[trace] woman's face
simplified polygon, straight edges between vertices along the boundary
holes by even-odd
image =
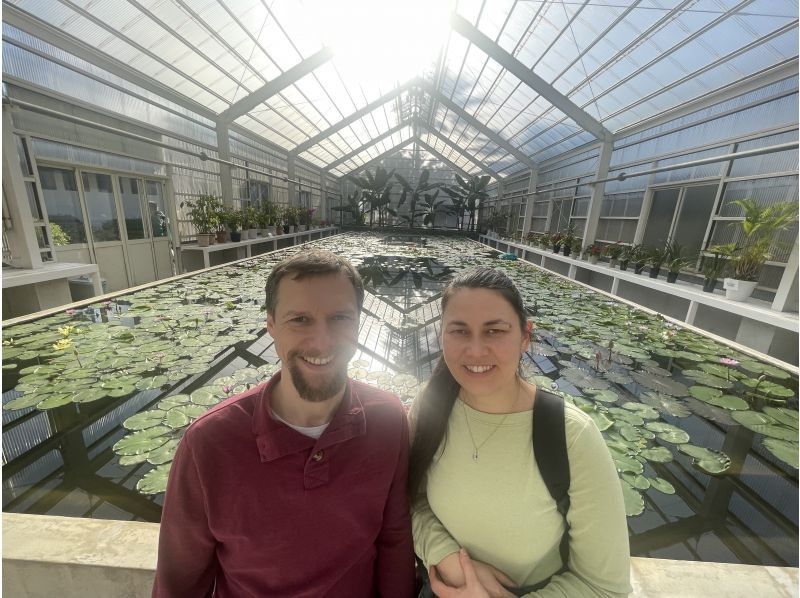
[[[486,289],[459,289],[450,298],[443,316],[443,355],[449,370],[465,392],[473,396],[489,395],[513,389],[516,384],[516,374],[521,355],[529,346],[530,322],[525,330],[521,329],[519,318],[512,306],[498,291]]]

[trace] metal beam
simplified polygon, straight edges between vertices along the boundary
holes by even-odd
[[[452,141],[437,131],[423,123],[424,128],[428,130],[428,132],[436,137],[459,153],[466,157],[470,161],[480,168],[483,172],[489,175],[496,180],[500,180],[504,177],[500,177],[497,173],[487,166],[485,164],[462,149],[454,145]]]
[[[599,122],[527,67],[521,62],[481,32],[465,19],[454,12],[451,16],[451,27],[480,49],[504,68],[552,104],[584,129],[600,140],[613,139],[612,134]]]
[[[319,51],[268,82],[261,87],[230,106],[226,110],[219,114],[218,122],[231,122],[248,112],[285,88],[293,84],[314,70],[328,61],[333,57],[333,52],[330,48],[326,47]]]
[[[396,126],[390,129],[381,135],[371,140],[367,143],[357,148],[351,152],[326,166],[325,169],[329,170],[333,169],[362,152],[366,149],[401,130],[412,125],[412,119],[407,119]]]
[[[445,95],[436,89],[428,82],[424,82],[422,86],[424,90],[431,94],[434,99],[453,112],[468,124],[484,135],[497,145],[512,155],[522,163],[532,169],[538,168],[536,162],[521,151],[513,146],[510,142],[504,139],[497,133],[468,113]]]
[[[23,31],[60,49],[157,95],[211,121],[216,118],[216,113],[205,106],[139,72],[127,65],[99,51],[95,48],[34,17],[28,13],[11,4],[3,3],[3,22]]]
[[[355,174],[364,170],[383,159],[405,147],[417,139],[413,137],[405,141],[400,143],[355,169],[347,172],[346,174]]]
[[[417,141],[420,146],[430,153],[434,155],[444,162],[451,166],[453,169],[459,172],[467,178],[472,176],[462,168],[453,162],[427,143],[423,141],[418,139]]]
[[[400,94],[420,82],[419,78],[415,78],[381,96],[361,109],[302,143],[289,152],[290,155],[298,155],[322,141],[348,125],[367,115],[387,102],[393,100]]]

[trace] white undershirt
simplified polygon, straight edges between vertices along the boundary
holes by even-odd
[[[272,416],[274,419],[281,422],[300,433],[304,435],[318,440],[328,426],[329,422],[323,424],[318,426],[307,427],[295,425],[285,420],[279,416],[273,411]]]

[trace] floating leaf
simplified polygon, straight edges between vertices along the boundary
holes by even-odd
[[[644,510],[644,502],[640,492],[631,486],[628,482],[621,480],[623,498],[626,514],[629,517],[639,516]]]
[[[160,465],[172,461],[177,447],[180,441],[179,439],[171,439],[160,447],[150,452],[147,457],[148,462],[154,465]]]
[[[645,424],[646,429],[654,432],[659,439],[675,444],[681,444],[688,443],[690,439],[689,434],[677,427],[667,423],[661,422],[649,422]]]
[[[163,375],[159,375],[153,377],[141,379],[135,385],[136,389],[143,390],[158,389],[168,384],[168,378]]]
[[[119,455],[133,455],[147,453],[156,449],[166,443],[167,437],[159,435],[171,430],[164,426],[157,426],[144,430],[140,430],[126,436],[117,442],[113,447],[113,451]]]
[[[783,440],[772,438],[764,438],[763,443],[764,447],[768,449],[774,456],[796,469],[798,468],[798,442],[790,442]]]
[[[660,446],[642,450],[639,454],[649,461],[663,463],[672,461],[673,457],[671,452],[666,448]]]
[[[74,395],[73,393],[55,393],[57,394],[52,394],[37,404],[37,409],[43,410],[50,409],[66,405],[72,403]]]
[[[683,418],[691,415],[691,411],[677,399],[667,395],[653,391],[649,391],[640,396],[640,400],[645,404],[649,405],[656,409],[660,412],[671,416]]]
[[[632,456],[620,454],[616,452],[612,452],[612,457],[617,469],[619,473],[627,472],[637,474],[643,473],[643,464]]]
[[[693,463],[701,469],[711,474],[720,474],[727,470],[731,464],[730,458],[725,453],[689,444],[681,444],[678,449],[694,459]]]
[[[191,419],[185,414],[179,410],[179,406],[174,408],[169,410],[163,420],[165,424],[171,428],[176,429],[182,428],[188,425]]]
[[[789,409],[782,407],[775,407],[767,406],[763,408],[763,412],[771,417],[779,423],[798,431],[798,411]]]
[[[742,360],[739,367],[756,374],[766,374],[777,379],[790,379],[790,374],[784,370],[771,365],[753,360]]]
[[[650,485],[650,481],[645,476],[628,473],[623,473],[619,476],[626,482],[636,489],[641,491],[649,489]]]
[[[154,427],[161,424],[164,416],[165,412],[159,409],[153,409],[138,413],[128,418],[122,423],[123,427],[129,430],[141,430]]]
[[[720,389],[728,389],[732,387],[734,383],[724,378],[721,378],[700,370],[683,370],[683,375],[694,380],[699,384]]]
[[[618,394],[611,390],[606,389],[606,390],[593,390],[588,391],[591,396],[592,400],[599,401],[605,403],[613,403],[617,402],[619,398]]]
[[[634,402],[627,402],[622,405],[623,408],[633,412],[644,419],[659,419],[658,411],[650,406]]]
[[[613,421],[609,419],[606,415],[601,412],[594,406],[581,406],[580,408],[590,416],[598,428],[601,432],[608,429],[613,425]]]
[[[27,394],[14,399],[3,405],[3,409],[8,411],[19,410],[34,407],[50,395],[44,394],[37,394]]]
[[[671,378],[667,378],[655,376],[646,372],[637,372],[631,374],[635,381],[645,387],[655,391],[674,396],[685,396],[688,392],[688,388],[680,382]]]
[[[665,494],[670,495],[675,495],[675,489],[672,484],[665,480],[659,477],[659,478],[650,478],[650,483],[651,487]]]
[[[732,413],[732,418],[745,427],[758,433],[774,438],[791,441],[797,440],[798,436],[797,430],[779,424],[777,420],[766,414],[752,411],[741,411]]]
[[[140,493],[149,495],[161,493],[166,490],[171,463],[159,466],[149,472],[137,483],[136,488]]]

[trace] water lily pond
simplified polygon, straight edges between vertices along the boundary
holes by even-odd
[[[362,272],[367,288],[357,353],[350,365],[350,374],[411,401],[439,356],[440,291],[454,273],[479,264],[505,268],[520,287],[537,328],[523,367],[527,376],[541,386],[560,392],[590,415],[602,431],[618,470],[626,505],[633,555],[651,557],[798,566],[798,376],[644,311],[521,262],[498,259],[501,254],[473,241],[430,236],[423,240],[358,233],[340,235],[309,243],[347,256]],[[272,264],[303,247],[293,247],[3,329],[3,507],[5,511],[158,522],[164,489],[174,451],[191,421],[226,397],[264,381],[280,366],[264,326],[264,283]]]

